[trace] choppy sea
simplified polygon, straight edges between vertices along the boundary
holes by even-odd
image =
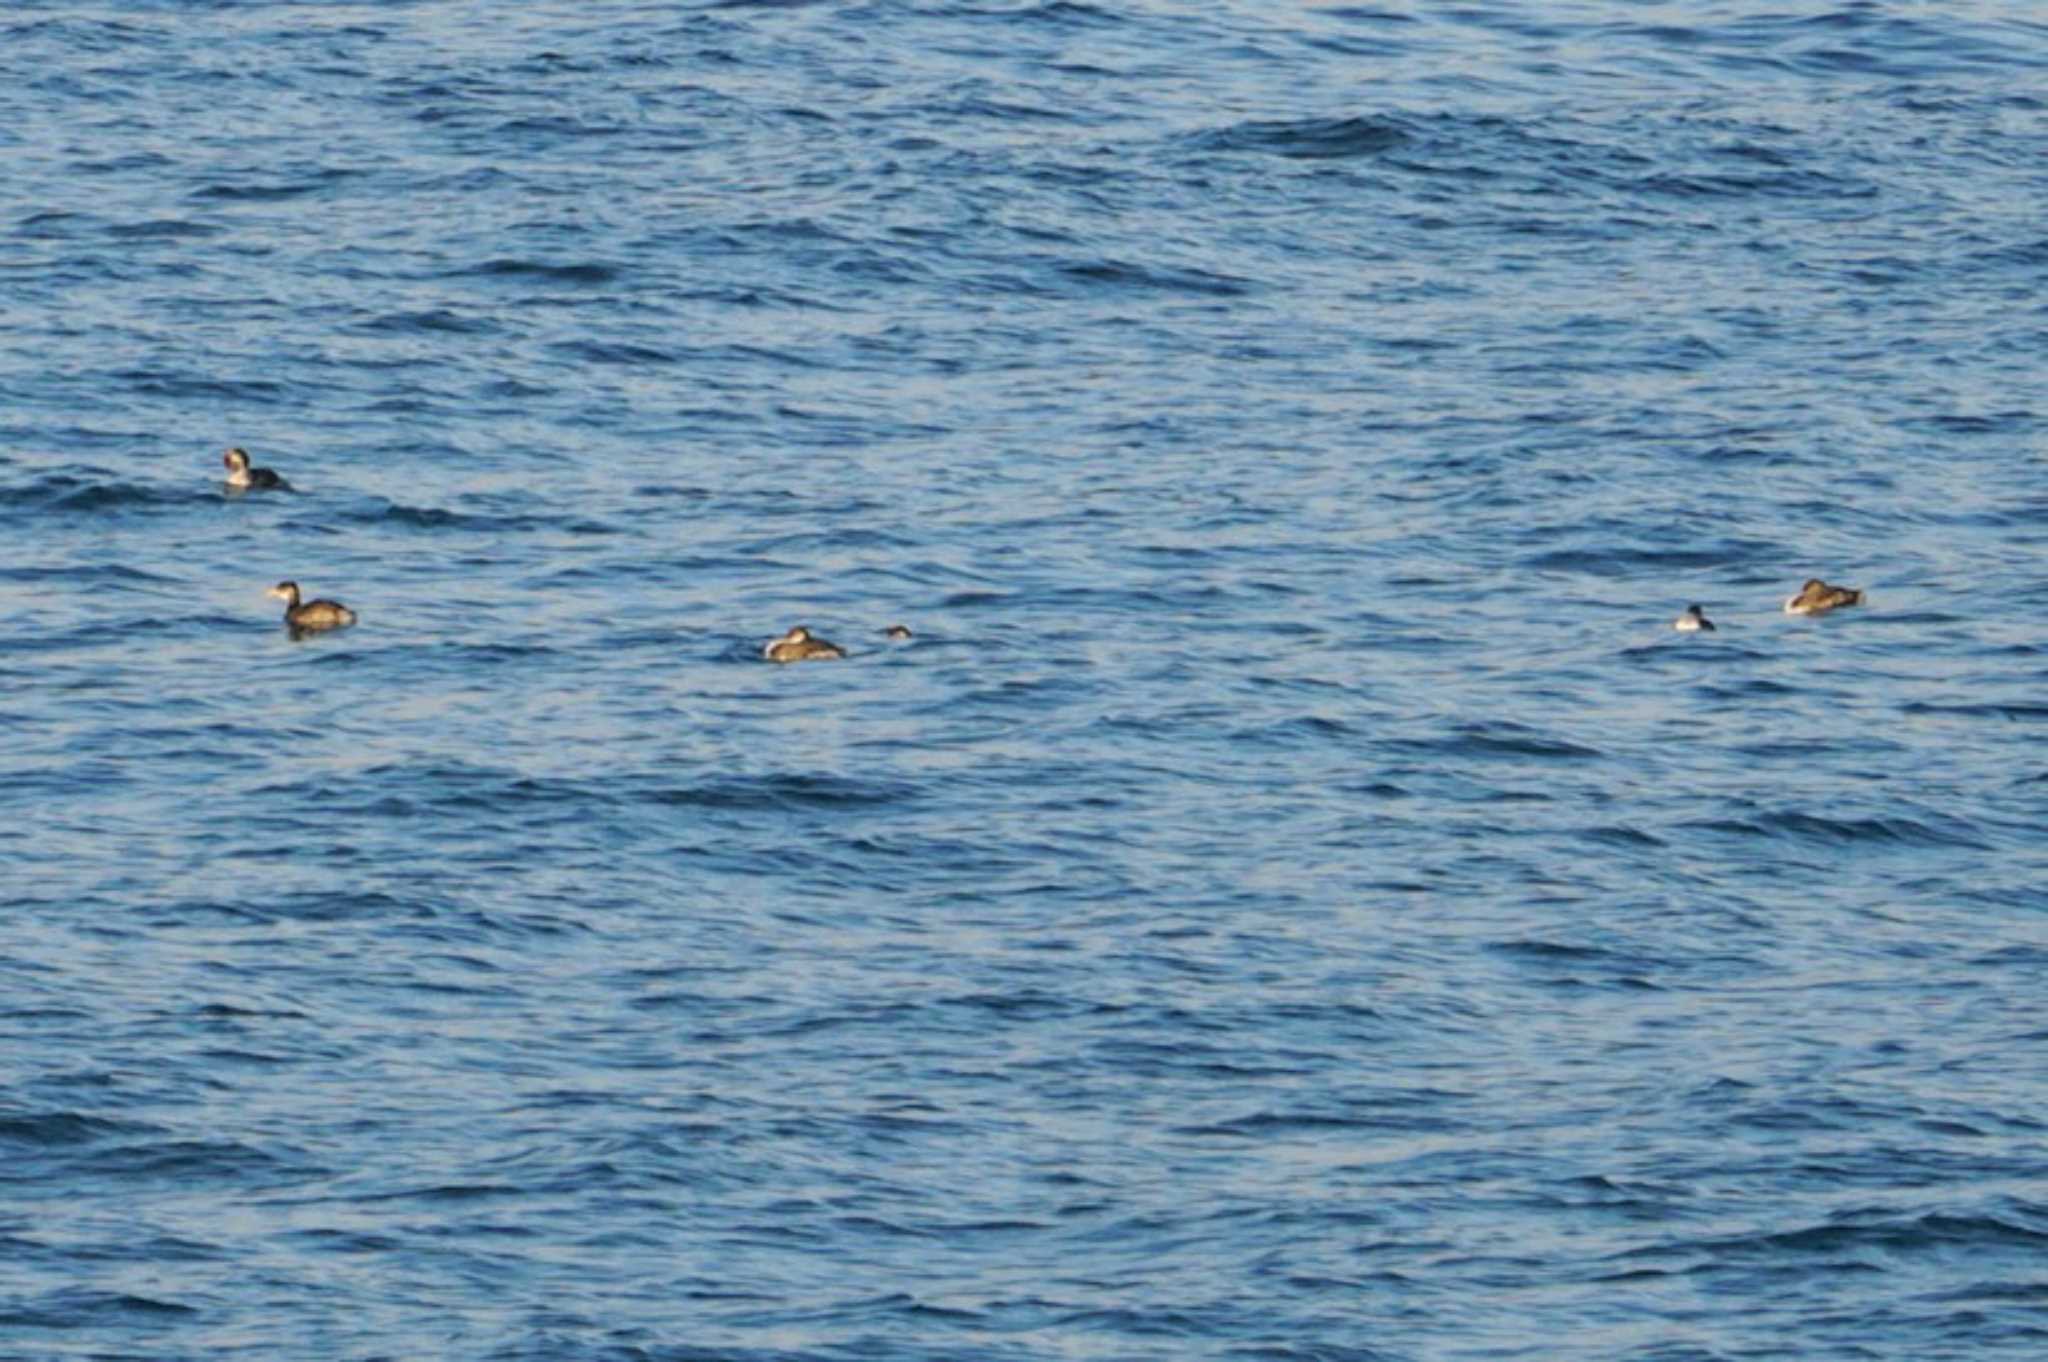
[[[950,3],[13,0],[0,15],[0,1358],[906,1362],[2037,1359],[2048,1352],[2048,18],[2000,3]],[[287,577],[360,613],[354,630],[294,640],[265,589]],[[1865,589],[1864,606],[1802,619],[1779,606],[1809,576]],[[761,644],[801,622],[851,656],[778,668]],[[290,493],[224,494],[227,445],[286,476]],[[1718,630],[1671,629],[1699,601]]]

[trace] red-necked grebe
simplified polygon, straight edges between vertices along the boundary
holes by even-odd
[[[288,580],[277,584],[266,593],[285,602],[285,622],[294,635],[343,628],[357,623],[357,616],[354,611],[332,600],[317,599],[301,604],[299,584]]]
[[[1806,615],[1824,613],[1838,608],[1863,604],[1863,590],[1829,585],[1816,577],[1806,581],[1798,594],[1786,600],[1784,608],[1787,613]]]
[[[239,447],[230,447],[223,453],[223,463],[229,471],[226,480],[228,487],[242,489],[269,489],[288,490],[288,484],[272,469],[252,467],[246,450]]]
[[[843,659],[846,654],[839,646],[825,640],[814,637],[806,627],[796,625],[783,636],[764,645],[763,654],[767,660],[782,663],[810,660]]]
[[[1681,632],[1715,631],[1716,626],[1705,617],[1702,606],[1696,603],[1691,605],[1674,621],[1673,628]]]

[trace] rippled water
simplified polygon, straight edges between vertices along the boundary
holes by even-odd
[[[1276,4],[147,4],[12,5],[0,36],[0,1355],[10,1358],[940,1359],[2031,1358],[2048,1353],[2048,842],[2044,413],[2048,26],[2007,5]],[[263,589],[288,576],[361,612],[354,631],[293,642]],[[760,644],[798,621],[850,649],[843,664],[771,667]],[[1814,574],[1868,589],[1863,609],[1797,620],[1778,603]],[[287,475],[292,495],[222,495],[226,444]],[[1668,626],[1694,600],[1721,628],[1688,638]]]

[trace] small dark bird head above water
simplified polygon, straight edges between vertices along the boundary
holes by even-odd
[[[283,479],[271,469],[251,467],[249,454],[241,447],[230,447],[224,452],[222,461],[228,472],[226,480],[229,487],[248,489],[280,489],[286,487]]]
[[[294,581],[281,581],[265,594],[285,601],[285,622],[295,637],[304,633],[343,628],[355,624],[358,618],[354,611],[332,600],[322,599],[301,603],[299,585]]]
[[[912,631],[905,625],[899,623],[888,626],[883,632],[888,639],[900,641],[908,640],[913,637]]]
[[[790,629],[785,635],[766,644],[763,650],[764,657],[772,662],[785,663],[806,660],[824,660],[845,658],[844,650],[831,642],[814,637],[805,626],[797,626]]]
[[[1787,613],[1807,615],[1823,613],[1842,607],[1862,605],[1864,597],[1863,590],[1829,585],[1818,577],[1806,581],[1798,594],[1785,600],[1784,608]]]
[[[1714,631],[1716,626],[1704,616],[1702,605],[1696,603],[1690,605],[1674,622],[1673,628],[1682,632]]]

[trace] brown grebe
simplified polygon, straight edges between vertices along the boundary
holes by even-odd
[[[842,659],[847,655],[839,646],[815,637],[804,626],[795,626],[783,636],[764,645],[763,654],[767,660],[782,663],[810,660]]]
[[[1798,594],[1786,600],[1784,608],[1787,613],[1806,615],[1823,613],[1843,607],[1863,604],[1864,594],[1862,590],[1828,585],[1819,578],[1807,580]]]
[[[283,600],[286,606],[284,618],[294,637],[307,633],[343,628],[357,623],[357,616],[354,611],[332,600],[317,599],[301,604],[299,585],[287,579],[270,589],[266,594]]]

